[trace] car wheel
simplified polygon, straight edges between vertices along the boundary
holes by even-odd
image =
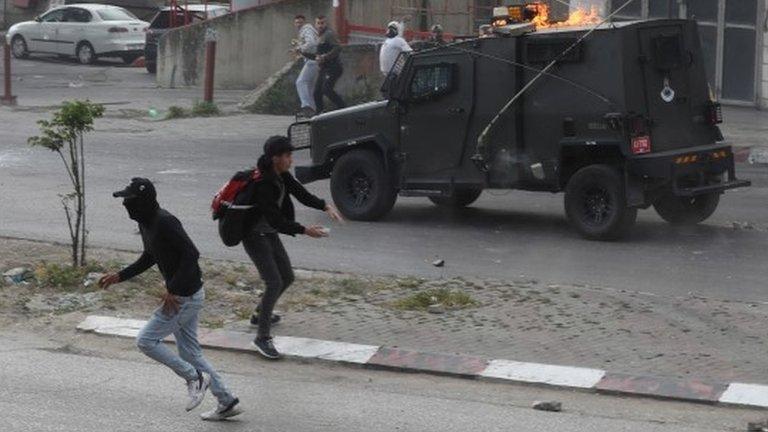
[[[148,72],[152,74],[155,74],[157,69],[156,63],[147,63],[149,62],[145,63],[145,67]]]
[[[92,64],[96,61],[97,57],[95,52],[92,46],[89,42],[81,42],[78,46],[76,52],[76,56],[78,60],[81,64],[86,65]]]
[[[715,211],[719,205],[720,197],[719,193],[708,194],[691,197],[678,197],[668,193],[654,203],[654,207],[659,216],[669,223],[676,225],[694,225],[702,222],[709,218]]]
[[[29,54],[28,47],[24,38],[20,34],[13,37],[11,44],[11,50],[14,57],[18,59],[23,59],[28,58]]]
[[[448,197],[429,197],[430,201],[437,205],[442,207],[463,208],[468,206],[475,202],[479,198],[482,193],[482,188],[468,188],[466,189],[462,189],[456,190],[452,196]]]
[[[352,220],[370,221],[379,219],[391,210],[397,198],[397,194],[390,175],[386,171],[381,158],[375,153],[365,150],[355,150],[343,155],[334,166],[331,178],[331,191],[334,202],[342,213],[348,218]]]
[[[634,224],[637,216],[637,209],[627,207],[623,177],[616,168],[606,165],[590,165],[579,170],[571,177],[566,188],[565,201],[565,208],[567,217],[571,225],[584,237],[593,240],[614,240],[626,236]]]
[[[133,63],[134,61],[140,57],[140,55],[132,54],[128,54],[130,55],[125,55],[121,57],[124,63],[128,65],[134,64]]]

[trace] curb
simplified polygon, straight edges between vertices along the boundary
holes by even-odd
[[[286,356],[300,359],[325,361],[385,370],[414,372],[473,379],[480,379],[502,382],[548,386],[616,395],[646,397],[691,402],[768,408],[768,385],[741,383],[725,383],[614,373],[605,370],[514,361],[452,354],[419,352],[388,347],[294,337],[278,337],[273,340],[277,349]],[[102,316],[89,316],[76,327],[79,331],[134,339],[147,321]],[[207,348],[244,352],[255,352],[251,345],[253,334],[232,331],[199,329],[199,338],[201,345]]]
[[[768,164],[768,150],[764,148],[756,147],[733,146],[732,148],[734,155],[734,160],[736,164],[742,164],[764,166]]]

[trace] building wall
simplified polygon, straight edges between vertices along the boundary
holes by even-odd
[[[760,60],[762,68],[760,75],[762,83],[759,87],[760,95],[759,93],[760,106],[764,109],[768,109],[768,0],[766,0],[765,3],[762,31],[762,55]]]
[[[292,60],[288,52],[291,47],[290,43],[297,35],[292,21],[295,15],[317,16],[322,14],[332,17],[331,2],[311,0],[290,0],[267,6],[236,12],[201,23],[172,30],[161,39],[158,51],[157,83],[163,87],[202,86],[204,77],[206,35],[213,31],[217,42],[215,81],[216,88],[237,89],[251,89],[256,87]]]

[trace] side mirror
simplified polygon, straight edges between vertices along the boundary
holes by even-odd
[[[34,21],[39,23],[43,21],[42,20],[41,16],[36,16],[34,19]]]

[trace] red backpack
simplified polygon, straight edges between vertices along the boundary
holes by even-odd
[[[253,197],[247,196],[251,185],[262,180],[262,176],[258,169],[237,172],[215,195],[211,205],[213,220],[218,220],[219,235],[226,246],[235,246],[241,242],[244,236],[244,227],[247,211],[255,206],[250,203]]]
[[[221,219],[225,214],[228,209],[241,207],[238,202],[242,203],[242,196],[240,201],[237,199],[239,194],[244,191],[251,182],[255,182],[261,180],[262,176],[258,169],[242,171],[237,173],[226,183],[225,183],[215,195],[211,205],[213,220]]]

